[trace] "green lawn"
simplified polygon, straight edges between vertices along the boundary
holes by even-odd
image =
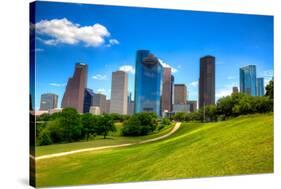
[[[243,116],[231,120],[214,123],[184,123],[178,131],[170,137],[160,141],[128,147],[81,153],[50,159],[46,159],[37,161],[36,168],[37,186],[71,185],[104,183],[123,182],[169,179],[228,175],[262,173],[268,173],[273,172],[273,113],[266,114]]]
[[[172,129],[174,125],[175,124],[171,124],[171,126],[167,126],[160,130],[161,131],[156,131],[150,135],[137,137],[126,137],[120,136],[122,127],[123,127],[122,123],[115,123],[117,130],[118,131],[110,133],[110,137],[108,135],[106,139],[103,139],[103,136],[98,136],[94,139],[87,141],[76,142],[63,144],[57,144],[42,146],[37,146],[36,149],[36,156],[38,156],[57,153],[86,148],[114,145],[138,142],[144,140],[157,137],[169,133]]]

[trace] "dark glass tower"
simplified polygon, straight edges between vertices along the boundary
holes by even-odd
[[[64,95],[62,100],[61,107],[63,108],[70,107],[75,108],[78,112],[83,113],[84,97],[85,87],[86,89],[87,83],[88,67],[86,64],[78,63],[75,65],[75,69],[73,77],[69,78]]]
[[[93,89],[86,88],[85,90],[84,97],[84,101],[83,112],[86,113],[90,112],[90,108],[93,104],[93,96],[95,95],[93,91],[91,90]]]
[[[210,55],[200,58],[200,69],[199,88],[199,108],[201,108],[207,105],[215,104],[215,57],[213,56],[208,56]]]
[[[162,111],[169,112],[171,112],[172,108],[172,81],[171,68],[164,68],[163,81],[163,85],[162,102]]]
[[[256,66],[254,65],[249,65],[242,68],[240,68],[240,92],[245,93],[252,96],[256,96],[257,92],[255,91],[257,90],[256,83]]]
[[[257,88],[257,96],[264,96],[264,78],[257,78],[257,84],[256,82]]]
[[[136,54],[136,62],[135,85],[135,104],[134,108],[136,113],[141,112],[155,112],[159,117],[162,114],[161,109],[162,84],[163,76],[163,68],[158,59],[152,54],[147,50],[139,50]]]

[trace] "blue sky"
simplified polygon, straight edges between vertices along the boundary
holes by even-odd
[[[36,8],[36,21],[35,25],[36,31],[36,94],[35,105],[37,109],[40,104],[40,94],[48,92],[59,94],[59,107],[68,78],[73,76],[75,62],[83,62],[88,64],[88,88],[92,88],[96,92],[101,92],[110,98],[111,78],[111,72],[121,69],[126,70],[129,75],[129,91],[134,92],[134,78],[135,54],[137,49],[147,49],[174,69],[175,83],[185,83],[188,87],[189,100],[198,100],[199,58],[206,55],[212,55],[216,57],[216,99],[231,93],[232,86],[239,86],[239,67],[254,63],[257,67],[257,77],[264,77],[267,82],[273,75],[273,16],[268,16],[218,13],[157,9],[140,8],[63,3],[37,2]]]

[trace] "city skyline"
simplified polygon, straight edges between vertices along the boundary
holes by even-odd
[[[135,51],[139,49],[148,49],[163,61],[171,66],[176,83],[183,83],[187,85],[190,100],[198,100],[199,58],[206,55],[210,54],[216,57],[216,100],[224,95],[231,94],[233,86],[239,86],[239,68],[251,64],[257,65],[257,76],[265,78],[264,86],[273,76],[273,19],[269,16],[215,13],[205,12],[153,9],[118,7],[114,6],[80,5],[61,3],[49,3],[39,2],[37,6],[39,10],[36,16],[36,46],[37,80],[35,106],[39,110],[40,100],[40,95],[44,93],[54,93],[58,95],[60,105],[68,78],[73,74],[73,65],[77,62],[83,62],[89,65],[88,86],[96,93],[101,92],[110,98],[111,78],[111,72],[121,70],[128,72],[128,90],[134,97]],[[51,28],[55,23],[81,30],[86,26],[97,27],[102,30],[97,41],[91,41],[86,38],[79,37],[72,39],[57,35]],[[91,12],[106,11],[112,11],[112,15],[99,16]],[[152,14],[152,9],[154,14],[148,21],[140,15]],[[128,18],[136,21],[127,26]],[[137,35],[128,36],[126,32],[133,32]],[[137,32],[138,28],[142,28],[142,32]],[[46,25],[50,26],[47,30]],[[66,11],[57,11],[62,9]],[[176,19],[179,14],[180,18]]]

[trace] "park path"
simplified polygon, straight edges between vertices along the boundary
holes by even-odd
[[[88,148],[66,152],[57,153],[48,155],[44,155],[36,157],[35,160],[39,160],[53,158],[58,157],[65,156],[78,153],[93,151],[97,151],[99,150],[116,148],[130,146],[134,145],[147,143],[157,141],[168,137],[174,133],[178,130],[181,124],[181,122],[177,122],[173,129],[168,133],[162,136],[146,140],[139,142],[131,143],[116,145],[107,146],[99,147]],[[35,157],[30,157],[33,158]]]

